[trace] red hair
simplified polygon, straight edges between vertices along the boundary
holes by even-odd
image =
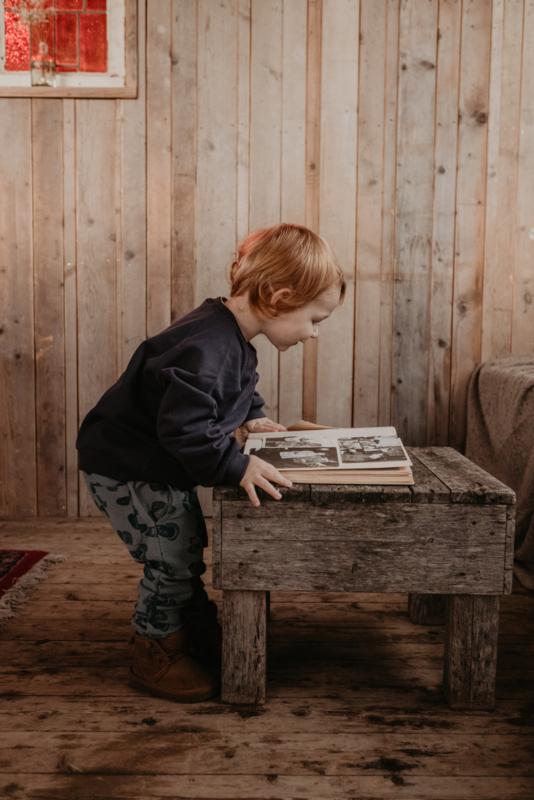
[[[293,310],[309,303],[332,285],[338,285],[340,289],[340,303],[344,298],[346,286],[342,270],[330,245],[321,237],[302,225],[284,223],[251,232],[239,245],[236,258],[230,266],[229,275],[231,286],[230,296],[240,295],[248,290],[250,304],[267,317],[276,317],[279,313]],[[272,294],[280,288],[290,288],[293,294],[286,298],[278,298],[275,304],[271,303]]]

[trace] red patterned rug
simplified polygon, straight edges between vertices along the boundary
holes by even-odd
[[[51,556],[47,551],[37,550],[12,550],[0,549],[0,622],[13,617],[17,608],[24,603],[30,590],[45,577],[46,572],[51,565],[63,561],[63,556]]]

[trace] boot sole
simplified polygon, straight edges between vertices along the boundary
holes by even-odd
[[[131,687],[148,694],[183,703],[192,703],[207,700],[217,696],[220,690],[218,686],[210,690],[202,692],[198,691],[179,695],[164,691],[146,684],[130,672],[129,679],[129,684]]]

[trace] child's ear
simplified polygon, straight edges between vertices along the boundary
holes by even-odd
[[[290,288],[285,287],[276,290],[271,294],[270,303],[273,309],[278,310],[280,304],[287,300],[292,296],[293,292]]]

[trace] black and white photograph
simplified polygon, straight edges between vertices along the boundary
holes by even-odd
[[[284,449],[288,447],[296,449],[302,448],[319,447],[324,446],[324,442],[320,441],[316,437],[303,435],[293,435],[274,436],[273,438],[265,437],[264,442],[264,447],[271,449]]]
[[[336,446],[324,446],[318,445],[301,448],[297,448],[281,451],[277,448],[267,447],[261,445],[257,448],[251,447],[250,452],[271,464],[279,470],[293,469],[338,468],[341,464]]]
[[[394,437],[373,436],[369,437],[348,437],[339,439],[339,448],[343,465],[358,463],[399,461],[406,462],[406,457],[405,452],[398,438]]]

